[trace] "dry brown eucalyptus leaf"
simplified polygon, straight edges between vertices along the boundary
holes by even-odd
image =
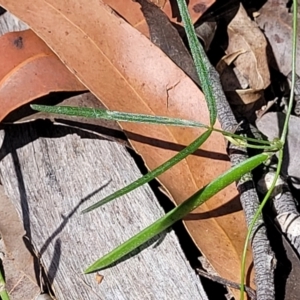
[[[194,83],[165,55],[144,36],[114,13],[99,0],[91,0],[87,5],[85,0],[38,0],[34,2],[23,0],[17,2],[10,0],[0,0],[0,4],[26,22],[45,41],[76,76],[110,109],[183,118],[209,123],[209,116],[203,95]],[[221,276],[237,282],[239,281],[241,255],[246,231],[246,226],[235,186],[231,185],[185,218],[185,223],[195,242]],[[211,138],[195,153],[158,178],[170,193],[177,205],[229,168],[230,164],[226,155],[224,138],[218,134],[212,134]],[[139,124],[121,123],[136,151],[141,154],[149,169],[153,169],[167,160],[202,133],[203,129],[180,128]],[[251,265],[251,256],[249,252],[247,266]]]
[[[226,74],[227,88],[225,84],[225,90],[227,90],[230,101],[232,97],[236,98],[232,100],[233,105],[239,102],[238,106],[242,106],[245,104],[250,104],[260,99],[261,99],[263,90],[270,84],[270,77],[266,54],[267,43],[263,34],[255,23],[248,16],[245,10],[241,4],[238,12],[228,26],[229,43],[226,52],[229,55],[236,53],[240,53],[234,60],[234,65],[237,70],[230,75]],[[241,107],[241,110],[250,110],[251,112],[252,104],[246,108]],[[228,82],[234,82],[234,89],[231,84],[232,89],[228,88]],[[242,88],[242,85],[246,86],[246,88]],[[248,83],[240,84],[246,81]],[[224,81],[224,75],[222,81]],[[235,85],[240,85],[239,87]]]
[[[160,9],[156,6],[146,0],[136,0],[141,6],[141,10],[144,16],[149,29],[150,40],[157,46],[179,67],[196,83],[200,86],[199,78],[191,55],[183,41],[177,30],[173,25],[167,15]]]
[[[249,87],[255,90],[261,90],[266,88],[270,83],[270,78],[266,55],[266,48],[267,44],[264,35],[255,23],[256,22],[251,21],[242,5],[240,5],[240,9],[235,17],[228,26],[229,43],[226,52],[228,54],[242,50],[246,51],[235,59],[235,65],[241,73],[249,82]]]
[[[239,51],[228,54],[221,58],[221,60],[217,63],[216,68],[216,69],[220,75],[221,77],[223,72],[229,65],[230,65],[235,61],[238,56],[245,53],[247,51],[243,50],[239,50]],[[226,92],[226,89],[225,90]]]
[[[0,37],[0,122],[12,111],[19,107],[51,92],[56,91],[82,91],[86,89],[78,80],[65,66],[40,38],[31,30],[19,32],[14,32],[8,33]]]

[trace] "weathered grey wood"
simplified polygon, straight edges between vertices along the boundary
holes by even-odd
[[[59,299],[201,299],[202,290],[197,278],[185,259],[174,232],[162,236],[137,255],[102,272],[105,278],[101,285],[96,284],[95,275],[83,275],[82,271],[95,260],[164,214],[148,185],[89,214],[81,215],[80,211],[109,193],[136,179],[140,174],[133,160],[124,148],[115,143],[92,138],[92,136],[72,134],[71,129],[53,128],[44,130],[40,127],[51,127],[49,123],[27,124],[20,126],[8,127],[5,131],[5,136],[0,153],[1,159],[0,166],[1,180],[9,197],[14,203],[24,223],[25,229],[35,248],[41,255],[50,280]],[[45,135],[63,136],[46,138],[39,137],[43,131]]]
[[[163,234],[133,256],[101,272],[105,277],[101,284],[97,284],[95,274],[83,275],[82,271],[95,260],[151,223],[164,213],[148,185],[101,208],[86,215],[79,214],[81,210],[110,193],[139,177],[140,173],[133,160],[124,147],[112,142],[100,139],[90,134],[58,126],[52,126],[49,122],[40,121],[32,123],[5,127],[0,133],[1,148],[0,153],[0,177],[6,193],[14,204],[22,220],[26,231],[37,252],[41,254],[41,260],[58,299],[190,299],[207,299],[199,280],[187,262],[177,239],[173,231]]]

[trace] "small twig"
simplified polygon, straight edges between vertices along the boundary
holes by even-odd
[[[240,284],[237,283],[221,277],[216,275],[210,274],[205,271],[198,269],[196,269],[196,270],[199,275],[209,279],[213,281],[229,287],[232,288],[240,290]],[[256,291],[251,288],[247,286],[245,286],[245,289],[248,295],[252,300],[256,300]]]
[[[252,244],[253,260],[255,272],[255,278],[257,290],[257,299],[263,300],[274,299],[275,292],[274,279],[275,257],[270,245],[267,235],[263,219],[260,217],[255,226],[252,237]],[[220,82],[218,74],[212,66],[210,66],[210,77],[217,102],[218,119],[223,130],[233,132],[238,124],[228,103]],[[240,200],[246,216],[246,220],[248,227],[259,206],[259,199],[252,178],[252,174],[249,173],[242,178],[236,183],[240,194]],[[247,150],[245,148],[237,146],[231,144],[229,148],[229,155],[231,163],[234,166],[248,158]]]

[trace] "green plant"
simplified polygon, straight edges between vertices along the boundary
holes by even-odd
[[[216,95],[213,90],[214,84],[210,74],[209,65],[204,51],[198,41],[188,13],[186,2],[183,0],[178,0],[178,5],[184,24],[192,54],[207,103],[210,115],[210,125],[206,125],[199,123],[186,120],[168,118],[108,111],[83,108],[65,107],[52,107],[40,105],[32,105],[32,108],[41,111],[58,114],[66,114],[74,116],[81,116],[95,118],[103,118],[131,122],[140,122],[178,126],[202,127],[206,129],[204,133],[192,143],[171,159],[162,165],[126,187],[112,194],[88,208],[84,212],[90,211],[112,200],[133,190],[155,178],[192,153],[202,145],[209,137],[212,131],[217,131],[223,134],[230,142],[235,143],[241,146],[258,148],[266,151],[253,157],[252,157],[229,170],[210,183],[180,205],[148,227],[121,245],[92,264],[85,272],[88,273],[107,267],[156,235],[160,233],[193,210],[228,185],[243,176],[268,159],[275,151],[279,151],[279,161],[275,178],[270,188],[252,221],[248,231],[245,249],[251,236],[253,227],[265,204],[272,192],[280,172],[283,158],[283,148],[285,141],[287,132],[289,117],[291,113],[292,103],[295,81],[296,43],[297,13],[297,1],[294,0],[294,23],[292,83],[291,97],[283,132],[280,138],[270,142],[263,140],[259,140],[246,138],[227,132],[215,129],[214,126],[217,114],[216,103]],[[243,299],[244,293],[245,251],[244,249],[241,279],[241,299]]]
[[[5,281],[4,277],[2,273],[2,270],[0,270],[0,298],[3,300],[8,300],[10,299],[6,289],[5,286]]]

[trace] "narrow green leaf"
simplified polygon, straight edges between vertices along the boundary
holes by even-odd
[[[3,300],[10,300],[10,298],[8,292],[4,289],[0,292],[0,296],[1,298],[0,299]]]
[[[141,245],[166,229],[182,218],[227,186],[238,179],[245,174],[249,172],[269,158],[271,154],[267,153],[262,153],[251,158],[235,166],[224,173],[196,193],[180,205],[172,210],[154,223],[131,238],[95,262],[85,270],[85,273],[90,273],[107,267],[132,251]]]
[[[111,120],[118,121],[129,122],[142,123],[164,125],[174,126],[195,127],[202,127],[207,128],[208,126],[203,124],[199,122],[189,120],[159,116],[140,114],[120,112],[118,111],[112,111],[104,109],[97,109],[80,107],[60,106],[52,106],[32,104],[31,108],[38,111],[50,113],[81,117],[90,118]]]
[[[93,210],[119,197],[126,194],[148,182],[160,175],[169,169],[189,155],[195,151],[207,140],[210,135],[212,131],[210,130],[205,132],[188,146],[182,150],[177,154],[166,162],[150,172],[123,188],[110,195],[91,206],[86,209],[81,212],[85,213]]]
[[[5,281],[4,276],[1,269],[0,270],[0,299],[5,300],[9,300],[10,298],[6,289],[6,285]]]
[[[232,137],[231,141],[233,139],[237,140],[254,142],[260,144],[267,145],[272,147],[273,143],[269,141],[265,140],[259,140],[252,138],[245,137],[241,136],[228,132],[209,126],[199,122],[189,120],[159,116],[147,115],[141,114],[127,113],[102,109],[85,108],[64,106],[56,106],[38,105],[34,104],[30,106],[35,110],[43,112],[73,116],[91,118],[97,118],[117,121],[130,122],[144,123],[162,125],[176,126],[191,127],[199,127],[209,129],[222,134],[226,137]]]
[[[209,62],[204,50],[199,42],[194,29],[187,7],[186,0],[177,0],[178,5],[179,9],[184,25],[192,55],[198,75],[200,80],[201,86],[205,96],[207,103],[210,115],[210,124],[212,128],[215,123],[217,115],[216,101],[215,96],[213,90],[213,82],[211,76],[210,77],[211,69],[210,71],[211,66],[210,62]]]

